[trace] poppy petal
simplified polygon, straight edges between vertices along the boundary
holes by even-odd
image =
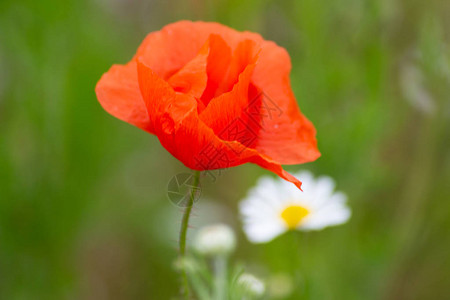
[[[231,31],[231,29],[217,23],[211,23],[184,21],[180,21],[163,27],[160,31],[150,33],[144,40],[137,52],[137,56],[142,58],[143,62],[155,72],[159,76],[164,79],[167,79],[185,65],[196,56],[198,52],[210,35],[215,33],[221,35],[226,32]]]
[[[246,147],[237,141],[225,141],[220,139],[211,128],[199,119],[196,107],[196,100],[191,96],[175,93],[171,87],[146,65],[138,59],[138,78],[144,100],[148,109],[152,109],[154,115],[158,115],[157,119],[164,119],[163,123],[167,126],[158,126],[154,124],[157,135],[162,145],[173,155],[191,169],[202,170],[208,170],[232,167],[249,162],[255,163],[268,170],[293,183],[300,188],[301,182],[293,176],[282,169],[278,163],[252,149]],[[169,104],[177,105],[176,109]]]
[[[248,32],[239,32],[235,30],[218,23],[197,21],[195,22],[184,20],[167,25],[159,31],[149,33],[138,49],[136,56],[141,57],[144,63],[154,71],[157,75],[166,80],[196,56],[199,50],[211,35],[217,35],[227,44],[230,49],[234,50],[241,41],[248,39],[256,41],[260,44],[263,40],[259,34]],[[218,41],[214,38],[212,45]],[[225,62],[227,60],[220,58]],[[223,55],[226,50],[224,48]]]
[[[240,75],[238,81],[230,92],[221,95],[213,99],[199,117],[206,125],[210,127],[219,138],[229,141],[238,141],[247,147],[251,147],[251,144],[255,142],[258,135],[258,129],[249,122],[245,110],[248,105],[248,98],[249,86],[252,73],[255,67],[255,63],[251,63]]]
[[[171,135],[181,123],[185,117],[186,114],[193,110],[197,110],[197,103],[194,97],[180,93],[176,93],[168,83],[157,75],[154,71],[143,63],[141,58],[137,58],[137,68],[139,87],[146,107],[150,114],[150,123],[153,127],[156,135],[159,137],[160,134],[167,134]]]
[[[153,134],[153,128],[150,124],[149,116],[140,92],[137,78],[136,65],[135,61],[132,61],[125,65],[113,65],[108,72],[103,75],[97,84],[95,89],[98,100],[104,109],[109,113],[117,118],[134,125]]]
[[[176,73],[168,79],[168,82],[176,92],[178,92],[191,95],[198,98],[202,95],[206,87],[207,81],[208,80],[206,70],[207,62],[210,51],[209,39],[203,46],[200,50],[196,57],[189,62]]]
[[[207,68],[207,75],[208,79],[207,86],[201,98],[201,99],[205,106],[207,106],[210,100],[216,95],[220,92],[220,88],[224,83],[224,75],[226,75],[232,61],[232,52],[230,48],[224,40],[219,35],[215,34],[211,34],[209,38],[210,46],[210,52],[208,57]]]
[[[265,41],[260,35],[248,32],[239,32],[217,23],[181,21],[164,27],[161,31],[149,34],[141,45],[132,61],[125,66],[113,66],[100,80],[95,90],[101,104],[110,114],[156,135],[167,150],[188,167],[199,170],[208,170],[235,166],[249,162],[257,164],[300,186],[300,182],[293,176],[283,170],[280,164],[296,164],[311,161],[319,157],[314,127],[301,113],[291,89],[289,77],[291,65],[289,56],[285,50],[274,43]],[[215,151],[219,157],[212,155],[207,149]]]
[[[283,164],[295,164],[307,162],[317,159],[320,155],[317,149],[317,142],[315,136],[316,132],[312,124],[299,110],[295,97],[292,92],[289,76],[291,67],[291,64],[289,56],[285,49],[278,46],[272,42],[264,42],[257,65],[253,73],[252,80],[256,87],[263,92],[260,95],[262,104],[259,113],[261,117],[260,123],[263,128],[260,133],[256,149],[261,152]]]

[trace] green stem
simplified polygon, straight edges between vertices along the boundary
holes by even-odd
[[[227,295],[227,291],[226,287],[227,281],[227,257],[222,255],[221,255],[214,258],[214,273],[215,294],[216,294],[214,299],[217,300],[225,300],[228,298]]]
[[[189,221],[192,208],[194,204],[195,195],[199,185],[200,177],[200,171],[195,171],[193,176],[194,176],[192,187],[186,208],[183,215],[180,232],[179,240],[179,244],[180,258],[183,259],[186,253],[186,242],[187,230],[189,225]],[[189,293],[190,295],[188,278],[185,270],[182,268],[183,292],[185,299],[189,299]]]

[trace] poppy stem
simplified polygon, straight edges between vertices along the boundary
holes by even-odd
[[[186,253],[186,242],[187,230],[189,226],[189,221],[196,194],[199,187],[200,177],[200,171],[195,171],[193,175],[193,180],[189,198],[183,215],[180,232],[179,239],[179,244],[180,258],[183,259]],[[185,299],[189,299],[189,295],[190,293],[189,288],[189,284],[187,275],[186,271],[182,268],[183,292]]]

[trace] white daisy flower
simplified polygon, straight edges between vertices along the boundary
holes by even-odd
[[[244,230],[249,240],[256,243],[268,242],[288,230],[320,230],[328,226],[343,224],[350,218],[351,212],[345,203],[347,198],[345,194],[338,192],[334,192],[335,184],[333,178],[322,176],[315,179],[309,171],[303,171],[294,175],[301,180],[303,192],[292,184],[283,180],[266,176],[259,179],[255,187],[250,190],[248,195],[240,204],[240,210],[242,217]]]

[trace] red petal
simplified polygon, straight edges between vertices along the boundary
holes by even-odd
[[[210,100],[216,95],[221,92],[221,88],[225,83],[225,78],[230,67],[232,61],[231,56],[231,49],[226,43],[219,35],[215,34],[211,34],[209,38],[211,50],[208,58],[207,73],[208,79],[207,86],[201,98],[201,99],[205,106],[207,106]]]
[[[208,57],[210,52],[210,44],[209,39],[203,46],[200,50],[196,57],[189,62],[175,74],[169,78],[168,82],[176,92],[178,92],[191,95],[198,98],[202,95],[206,87],[208,78],[207,77],[206,69]]]
[[[149,112],[150,119],[150,123],[153,127],[156,135],[160,138],[160,134],[173,135],[176,129],[184,119],[186,114],[193,110],[197,110],[197,103],[194,97],[184,94],[176,93],[168,83],[160,77],[148,67],[143,64],[139,57],[137,60],[138,65],[137,69],[139,86],[143,97],[146,108]]]
[[[239,76],[238,81],[230,92],[221,95],[211,101],[204,111],[200,114],[200,118],[206,125],[210,127],[219,138],[229,141],[238,141],[247,147],[250,147],[255,144],[258,137],[259,128],[256,126],[257,124],[250,122],[246,113],[246,109],[249,105],[248,96],[251,76],[254,69],[257,57],[253,56],[253,61],[248,60],[244,63],[248,64],[244,70]]]
[[[232,167],[249,162],[255,163],[275,173],[281,177],[295,184],[300,188],[301,182],[297,179],[282,169],[278,163],[252,149],[246,147],[237,141],[223,141],[198,117],[196,106],[196,100],[191,96],[175,93],[170,86],[141,61],[138,59],[138,78],[144,100],[148,109],[153,111],[151,120],[155,126],[160,143],[173,155],[191,169],[202,170],[208,170]]]
[[[179,21],[166,26],[159,31],[151,33],[147,36],[137,51],[137,57],[142,57],[142,61],[156,73],[157,75],[166,80],[196,56],[199,50],[204,44],[211,34],[219,35],[231,49],[235,49],[238,44],[243,40],[248,39],[254,40],[258,39],[262,41],[262,39],[258,34],[247,32],[239,32],[218,23],[210,22],[205,22]]]
[[[141,60],[138,77],[135,60],[124,66],[113,66],[101,79],[97,85],[96,90],[99,101],[107,111],[116,117],[157,135],[164,147],[177,158],[193,169],[211,169],[227,167],[253,162],[300,186],[300,182],[282,169],[279,163],[294,164],[315,160],[320,154],[317,150],[314,127],[300,112],[290,86],[289,75],[291,66],[289,57],[285,50],[274,43],[265,41],[257,34],[237,31],[216,23],[182,21],[164,27],[161,31],[149,34],[138,50],[137,55]],[[234,139],[221,131],[236,118],[246,125],[256,123],[249,128],[257,131],[257,140],[250,141],[249,135]],[[208,161],[205,167],[202,159],[209,157],[202,152],[208,147],[212,147],[229,158],[227,163],[219,160]],[[254,67],[250,61],[254,48],[262,48],[258,62]],[[202,46],[209,37],[209,51],[207,58]],[[199,120],[198,112],[209,102],[208,108]],[[167,80],[179,91],[185,94],[176,93]],[[257,113],[253,115],[249,119],[249,112]],[[241,124],[235,128],[240,132]]]
[[[283,164],[297,164],[312,161],[318,158],[320,154],[317,149],[317,142],[315,136],[316,132],[312,123],[301,114],[291,88],[289,76],[291,65],[289,56],[285,49],[281,48],[272,42],[264,42],[257,65],[253,73],[252,79],[254,83],[262,92],[260,101],[262,105],[260,109],[260,113],[262,129],[257,144],[255,148],[266,155]]]
[[[103,75],[97,84],[95,89],[97,97],[100,103],[105,110],[112,115],[124,121],[134,125],[142,129],[152,133],[153,131],[146,108],[141,95],[137,79],[136,62],[132,61],[126,65],[113,65],[108,72]]]

